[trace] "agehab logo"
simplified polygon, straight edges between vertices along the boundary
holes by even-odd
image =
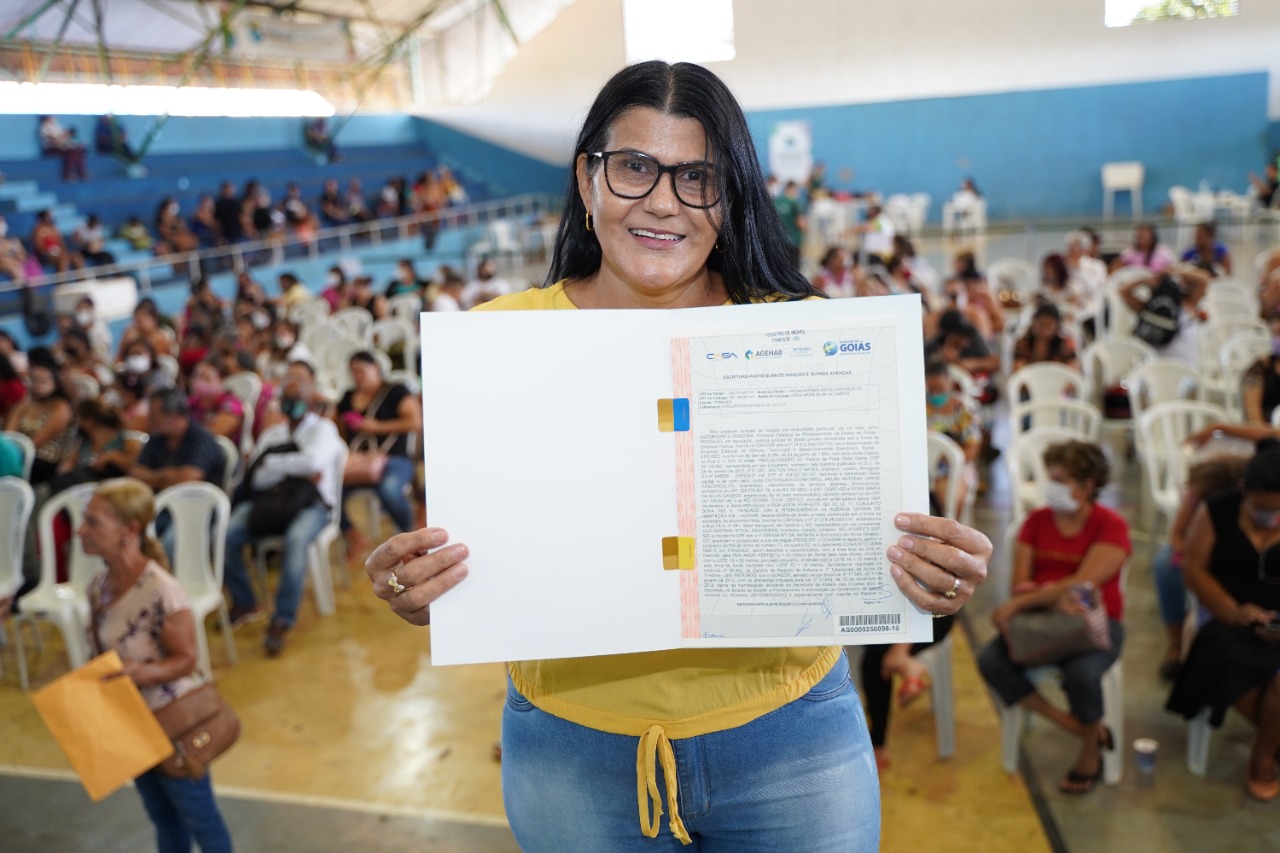
[[[762,349],[760,350],[747,350],[744,357],[748,360],[759,359],[779,358],[782,357],[783,353],[782,349]]]

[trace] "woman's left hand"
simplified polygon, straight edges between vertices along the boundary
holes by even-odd
[[[936,615],[953,615],[970,599],[977,586],[986,579],[988,562],[992,554],[992,544],[985,535],[954,520],[915,513],[899,513],[894,524],[906,534],[888,549],[891,573],[903,593],[916,605]],[[948,597],[947,593],[953,592],[955,597]]]

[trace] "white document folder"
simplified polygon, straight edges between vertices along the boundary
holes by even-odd
[[[674,310],[494,311],[422,315],[424,446],[429,522],[470,547],[469,578],[432,605],[432,659],[437,665],[619,654],[698,646],[791,646],[928,640],[933,635],[930,616],[909,603],[888,577],[887,559],[882,559],[883,593],[903,616],[895,626],[871,633],[835,634],[844,617],[834,616],[826,598],[794,635],[789,627],[770,636],[732,637],[682,628],[682,583],[686,614],[698,573],[664,566],[664,538],[674,542],[678,532],[676,443],[681,433],[659,429],[659,402],[673,397],[673,339],[735,337],[742,340],[800,340],[799,331],[875,326],[893,329],[894,389],[880,383],[899,458],[890,460],[901,481],[900,505],[886,508],[876,548],[882,553],[895,538],[891,515],[900,510],[928,512],[921,306],[915,295]],[[747,352],[704,353],[695,346],[698,370],[778,370]],[[830,340],[819,366],[857,364],[856,344]],[[787,356],[782,345],[753,351]],[[702,423],[696,396],[690,413],[695,424]]]

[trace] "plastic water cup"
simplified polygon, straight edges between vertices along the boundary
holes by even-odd
[[[1158,741],[1150,738],[1137,738],[1133,743],[1137,768],[1140,773],[1149,775],[1154,773],[1159,745]]]

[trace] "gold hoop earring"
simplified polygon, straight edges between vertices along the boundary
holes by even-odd
[[[592,214],[588,211],[585,215],[585,230],[589,232],[593,231]]]

